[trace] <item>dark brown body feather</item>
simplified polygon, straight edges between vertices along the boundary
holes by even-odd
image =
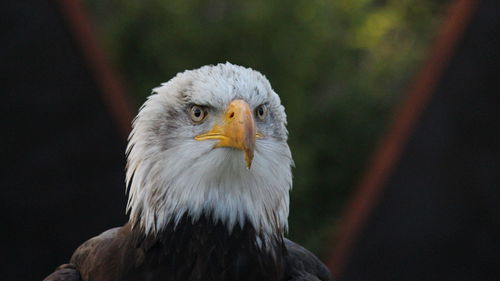
[[[329,271],[313,254],[300,246],[278,235],[272,239],[272,247],[264,248],[259,245],[258,239],[263,239],[248,222],[241,227],[237,225],[230,233],[222,222],[214,223],[212,219],[203,217],[193,223],[190,217],[184,216],[176,227],[169,225],[157,236],[147,236],[138,228],[133,228],[128,224],[122,227],[109,230],[89,240],[79,247],[72,256],[70,264],[57,269],[54,273],[47,277],[45,281],[171,281],[243,281],[247,280],[272,281],[281,280],[308,281],[331,280]]]

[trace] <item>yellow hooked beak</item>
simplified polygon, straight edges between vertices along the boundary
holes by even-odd
[[[237,99],[232,101],[228,106],[221,120],[214,125],[212,129],[206,133],[196,136],[195,139],[199,141],[206,140],[219,140],[215,147],[229,147],[238,149],[244,151],[246,165],[250,169],[253,158],[256,140],[257,137],[262,137],[262,134],[256,132],[256,127],[252,111],[249,106],[245,101]]]

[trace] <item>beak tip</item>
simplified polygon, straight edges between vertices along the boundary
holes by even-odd
[[[251,156],[247,153],[245,153],[245,161],[247,169],[250,170],[253,160],[253,155]]]

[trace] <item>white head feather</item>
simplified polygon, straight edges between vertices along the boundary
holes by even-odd
[[[212,219],[225,223],[230,231],[236,226],[249,222],[262,235],[282,235],[286,229],[289,210],[289,191],[292,185],[291,166],[293,162],[287,142],[286,117],[278,96],[272,89],[267,79],[260,73],[251,69],[226,63],[183,72],[154,90],[141,109],[133,124],[133,130],[129,138],[126,179],[129,192],[128,209],[132,224],[140,226],[147,233],[158,233],[169,223],[177,223],[182,216],[188,213],[195,221],[203,214],[210,214]],[[246,167],[242,151],[230,148],[213,148],[217,141],[212,140],[198,141],[193,138],[209,130],[233,99],[244,99],[252,109],[265,103],[269,112],[265,121],[256,121],[257,128],[265,137],[256,141],[253,161],[250,170]],[[195,124],[190,119],[187,108],[192,104],[208,106],[211,110],[203,124]]]

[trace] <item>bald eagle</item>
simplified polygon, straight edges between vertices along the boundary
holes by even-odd
[[[45,281],[111,281],[118,280],[157,281],[171,281],[295,280],[332,280],[329,271],[312,253],[284,237],[289,211],[289,192],[292,186],[292,156],[287,142],[286,115],[280,99],[264,76],[257,71],[228,63],[182,72],[154,90],[140,110],[134,122],[127,149],[126,181],[128,192],[128,204],[129,222],[121,227],[111,229],[85,242],[74,252],[69,263],[58,267]]]

